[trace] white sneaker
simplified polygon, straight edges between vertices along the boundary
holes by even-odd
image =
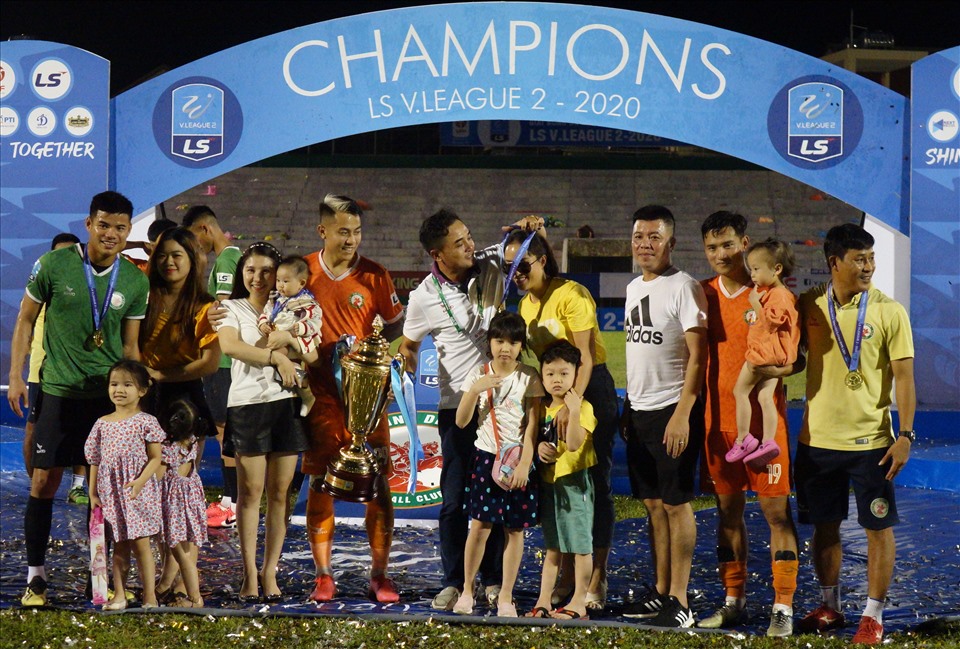
[[[781,609],[775,609],[772,614],[769,626],[766,635],[770,637],[788,637],[793,635],[793,618],[791,614]]]
[[[459,590],[454,587],[450,586],[442,589],[435,597],[432,601],[431,606],[434,610],[452,611],[461,594]]]

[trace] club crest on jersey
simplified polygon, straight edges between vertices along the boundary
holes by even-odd
[[[868,323],[864,323],[862,330],[862,336],[864,340],[869,340],[874,336],[875,332],[875,328],[872,324]]]
[[[110,303],[110,307],[115,310],[119,310],[123,308],[125,304],[126,300],[125,296],[119,291],[115,291],[111,297]]]
[[[365,303],[365,299],[362,294],[358,292],[354,292],[349,296],[348,301],[351,306],[356,309],[362,309]]]
[[[749,308],[743,312],[743,320],[749,325],[755,324],[757,320],[757,316],[756,312],[753,308]]]

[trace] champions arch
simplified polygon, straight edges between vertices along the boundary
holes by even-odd
[[[110,186],[126,193],[138,212],[207,180],[271,156],[317,142],[400,126],[466,120],[530,120],[573,123],[634,131],[682,141],[743,159],[820,189],[876,218],[894,233],[921,238],[925,268],[912,274],[912,292],[925,298],[913,309],[918,351],[929,350],[932,361],[918,364],[918,380],[929,403],[956,410],[960,360],[956,339],[960,318],[958,239],[960,212],[960,149],[956,148],[956,115],[960,113],[960,50],[954,49],[925,59],[946,80],[932,104],[919,108],[914,83],[915,124],[905,97],[834,65],[755,38],[693,22],[619,9],[533,2],[481,2],[397,9],[316,23],[245,43],[183,66],[119,95],[107,106],[105,83],[99,83],[102,113],[78,82],[70,91],[69,79],[81,79],[88,68],[106,76],[108,62],[81,51],[90,62],[59,66],[75,48],[33,41],[3,42],[3,157],[2,316],[0,320],[3,372],[9,368],[9,341],[24,279],[54,232],[78,224],[76,197]],[[97,159],[84,174],[51,166],[64,157]],[[24,110],[10,117],[11,91],[30,98]],[[70,197],[70,207],[52,207],[46,196]],[[47,118],[42,129],[32,129],[31,116]],[[16,181],[18,170],[30,181]]]

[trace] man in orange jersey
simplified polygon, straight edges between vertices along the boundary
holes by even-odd
[[[705,255],[717,276],[702,282],[708,305],[708,353],[706,383],[706,433],[701,485],[711,485],[717,500],[719,519],[717,549],[721,577],[726,593],[725,604],[697,625],[708,628],[727,628],[746,620],[747,533],[744,521],[745,493],[748,489],[758,494],[762,511],[770,528],[773,581],[775,596],[768,636],[790,636],[793,630],[792,606],[798,564],[796,532],[788,499],[790,491],[789,453],[783,453],[759,471],[742,462],[728,463],[724,457],[737,438],[736,414],[733,388],[744,361],[748,329],[757,319],[748,299],[752,285],[743,257],[749,240],[746,234],[747,221],[742,215],[720,210],[709,216],[701,226]],[[777,388],[776,396],[779,418],[775,440],[782,450],[788,448],[785,400],[782,389]],[[752,395],[754,433],[761,434],[762,423],[756,398]],[[793,372],[793,367],[768,367],[768,376],[784,375]]]
[[[329,601],[337,594],[331,564],[334,527],[334,500],[321,487],[328,465],[351,439],[345,425],[343,406],[332,370],[332,355],[337,342],[344,333],[362,338],[371,334],[373,320],[378,313],[386,324],[382,334],[388,341],[398,338],[402,330],[404,310],[396,294],[391,276],[384,267],[359,255],[362,211],[357,202],[347,197],[328,194],[319,205],[320,220],[317,231],[324,244],[323,250],[305,256],[311,273],[307,286],[323,309],[319,361],[308,369],[309,384],[317,400],[308,416],[312,447],[303,454],[302,472],[311,476],[307,502],[307,523],[309,539],[316,568],[316,583],[309,599],[319,602]],[[367,440],[382,468],[377,498],[366,504],[366,527],[372,555],[369,595],[382,603],[396,603],[399,599],[395,584],[386,575],[392,539],[394,516],[390,490],[385,477],[389,460],[389,429],[383,416]]]

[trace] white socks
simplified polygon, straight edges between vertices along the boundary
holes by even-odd
[[[37,576],[41,577],[46,582],[45,566],[28,566],[27,584],[29,584],[32,579]]]
[[[825,587],[821,586],[821,598],[823,604],[836,611],[840,611],[839,589],[839,585]]]
[[[85,482],[85,478],[82,474],[78,474],[74,473],[73,475],[71,488],[83,487]]]
[[[872,598],[868,598],[866,606],[863,615],[875,618],[881,624],[883,620],[884,601],[877,600]]]
[[[232,509],[234,509],[232,498],[228,496],[223,496],[220,503],[222,507]]]

